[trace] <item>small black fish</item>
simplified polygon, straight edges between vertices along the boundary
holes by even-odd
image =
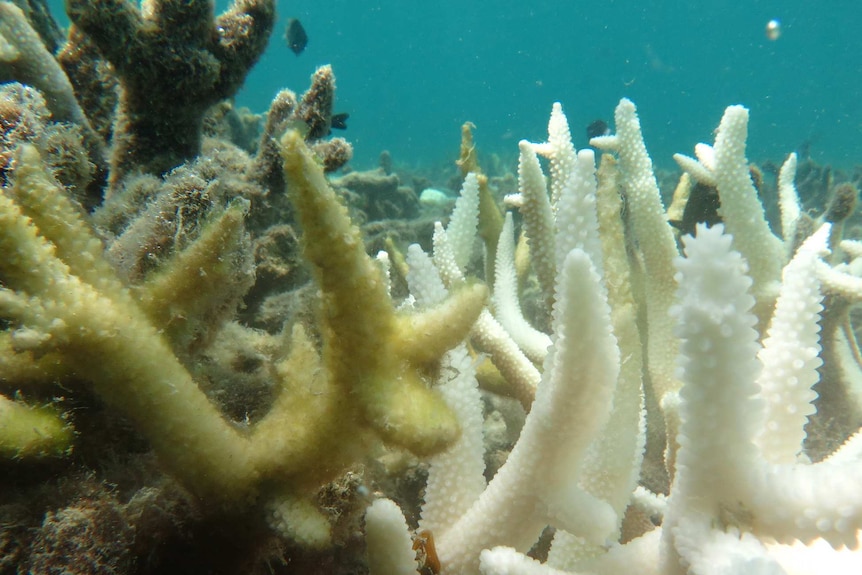
[[[331,128],[341,130],[347,130],[347,125],[346,123],[349,118],[349,113],[339,113],[331,116],[330,124]]]
[[[669,220],[669,224],[681,231],[681,235],[694,235],[697,223],[705,223],[712,226],[722,221],[721,216],[717,213],[721,206],[717,188],[700,183],[696,183],[692,188],[684,209],[682,220]]]
[[[589,124],[586,129],[587,139],[589,140],[595,137],[601,136],[605,136],[610,134],[610,130],[608,124],[604,120],[598,119]]]
[[[295,18],[290,18],[285,31],[285,37],[288,47],[298,56],[303,52],[307,45],[308,41],[307,35],[300,21]]]

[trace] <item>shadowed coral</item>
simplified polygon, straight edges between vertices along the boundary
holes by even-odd
[[[203,116],[209,107],[234,94],[265,48],[274,24],[276,3],[272,0],[238,0],[222,15],[214,18],[212,1],[155,0],[143,3],[141,10],[128,0],[67,0],[67,11],[72,22],[87,35],[117,71],[121,88],[113,135],[114,147],[111,162],[111,183],[117,183],[127,173],[136,170],[160,174],[197,155],[200,151]]]
[[[330,134],[332,111],[335,94],[335,76],[330,65],[320,67],[312,74],[310,88],[298,99],[292,91],[287,89],[281,90],[272,101],[268,112],[255,159],[250,169],[251,178],[268,188],[270,195],[279,194],[284,188],[284,180],[279,151],[278,140],[288,128],[296,128],[300,123],[303,127],[304,139],[311,145],[317,155],[322,161],[325,171],[330,172],[339,169],[351,159],[353,151],[351,145],[342,138],[321,140]]]
[[[309,128],[305,139],[316,140],[327,136],[331,130],[331,123],[332,109],[335,97],[335,78],[331,66],[327,65],[317,69],[312,76],[310,88],[299,101],[294,115],[296,119],[300,120]]]
[[[89,124],[76,100],[70,83],[63,71],[45,47],[37,33],[33,30],[22,11],[11,2],[0,2],[0,80],[5,81],[13,80],[22,82],[40,90],[48,103],[54,117],[57,121],[70,121],[89,129]]]
[[[113,66],[101,56],[97,48],[87,35],[73,24],[69,29],[68,36],[65,43],[56,55],[57,61],[63,69],[68,77],[80,105],[94,129],[105,141],[110,141],[113,128],[114,113],[118,99],[119,83]]]
[[[71,83],[58,63],[46,48],[21,9],[9,2],[0,2],[0,82],[19,82],[39,91],[55,122],[69,122],[64,130],[54,131],[54,141],[46,146],[46,135],[41,135],[43,148],[54,148],[56,156],[69,155],[65,161],[71,169],[69,175],[80,181],[73,182],[80,188],[76,193],[86,206],[92,207],[101,195],[100,185],[104,181],[106,166],[104,141],[93,129],[78,102]],[[82,156],[80,163],[70,162],[76,156]],[[93,170],[97,177],[91,178]]]
[[[65,38],[64,31],[53,18],[51,11],[48,5],[48,0],[12,0],[24,13],[33,28],[38,34],[49,52],[55,53]]]
[[[385,174],[382,169],[364,171],[356,170],[349,173],[332,181],[334,187],[350,194],[348,203],[359,208],[368,222],[381,221],[386,222],[386,229],[390,231],[390,221],[416,219],[420,213],[420,204],[417,195],[412,188],[402,185],[399,177],[395,174]]]

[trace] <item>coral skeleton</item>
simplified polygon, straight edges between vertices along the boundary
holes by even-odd
[[[748,111],[738,105],[727,109],[713,146],[698,145],[698,159],[678,160],[693,178],[709,181],[721,194],[723,224],[697,226],[695,236],[684,236],[679,254],[661,203],[633,104],[624,99],[617,109],[617,134],[596,139],[594,143],[619,155],[618,164],[606,157],[597,182],[592,151],[574,152],[560,105],[554,105],[547,144],[521,143],[521,197],[507,200],[522,209],[531,247],[539,251],[536,273],[553,308],[551,341],[533,403],[520,436],[502,468],[483,489],[476,488],[475,451],[465,446],[477,440],[468,426],[455,446],[432,459],[419,529],[433,532],[441,573],[487,575],[633,572],[663,574],[810,573],[857,573],[862,567],[862,555],[856,550],[862,522],[862,466],[857,429],[845,429],[846,444],[828,454],[806,446],[808,427],[830,398],[818,398],[814,385],[852,388],[859,366],[828,370],[824,362],[838,362],[832,348],[840,341],[820,326],[826,317],[846,318],[846,306],[823,297],[844,287],[845,299],[855,301],[859,282],[852,265],[829,265],[829,250],[840,249],[827,222],[791,252],[769,229],[748,174],[745,147]],[[493,304],[507,328],[525,329],[512,280],[512,216],[508,216],[500,241]],[[637,485],[663,484],[645,475],[656,452],[644,451],[644,418],[667,434],[666,450],[658,455],[669,477],[662,495]],[[791,175],[796,157],[791,156],[780,181],[785,222],[800,217]],[[545,564],[525,555],[548,525],[557,529]],[[387,516],[376,512],[366,518],[376,533],[404,522],[389,506]],[[619,188],[625,196],[632,222],[624,227],[619,220]],[[417,560],[402,552],[399,572],[417,572]],[[535,154],[549,157],[550,191]],[[635,307],[650,320],[645,333],[638,334]],[[447,244],[435,242],[435,261],[441,270],[452,268],[437,252]],[[629,292],[630,277],[643,277],[644,290]],[[654,521],[632,532],[639,514]],[[523,333],[512,335],[526,349],[531,347]],[[470,370],[461,370],[451,380],[472,378]],[[644,404],[644,392],[656,394],[658,401]],[[395,535],[389,552],[399,554]]]

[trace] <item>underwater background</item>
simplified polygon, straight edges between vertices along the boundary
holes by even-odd
[[[232,0],[17,0],[48,5],[64,27],[68,3],[83,33],[72,34],[67,49],[33,64],[36,17],[0,0],[0,76],[11,70],[0,89],[0,252],[0,292],[0,574],[129,575],[174,574],[361,575],[397,546],[385,540],[376,554],[372,506],[386,498],[397,513],[409,572],[461,573],[456,554],[477,562],[486,537],[534,539],[532,558],[549,558],[548,517],[514,520],[506,509],[474,512],[484,521],[465,529],[468,551],[446,554],[462,544],[457,530],[419,525],[439,502],[461,514],[433,474],[480,493],[501,467],[529,472],[505,507],[554,511],[553,528],[570,522],[568,509],[556,510],[559,485],[579,485],[591,461],[573,463],[576,449],[621,468],[612,540],[625,544],[662,526],[669,562],[651,555],[641,563],[680,571],[688,526],[679,519],[704,500],[686,495],[685,468],[712,482],[727,469],[755,479],[774,468],[750,457],[752,443],[716,434],[666,428],[665,421],[700,422],[687,407],[724,405],[733,428],[748,429],[756,360],[790,387],[812,392],[778,407],[797,416],[787,471],[816,465],[862,428],[862,355],[862,215],[857,209],[862,178],[862,39],[857,32],[862,1],[575,2],[235,0],[243,9],[212,21]],[[770,494],[755,508],[724,487],[706,531],[718,541],[774,540],[761,518],[802,536],[858,544],[862,505],[862,467],[825,466],[801,488],[740,486],[739,494],[823,492],[823,502],[792,513]],[[805,321],[775,337],[764,331],[786,261],[823,220],[834,224],[831,257],[814,258],[827,245],[824,231],[799,251],[810,292]],[[593,179],[590,152],[571,163],[562,124],[571,125],[575,147],[587,146],[587,126],[612,124],[619,109],[621,146]],[[711,329],[683,314],[700,310],[703,299],[740,327],[729,351],[716,363]],[[716,402],[675,396],[688,364],[715,368],[704,381],[729,380]],[[686,168],[701,180],[682,179],[672,155],[716,139],[721,168]],[[701,240],[720,247],[680,264],[678,238],[705,220],[715,227]],[[471,389],[472,421],[458,420],[437,390],[453,382]],[[83,84],[71,112],[49,108],[37,91],[66,87],[64,75]],[[456,443],[475,446],[468,471],[450,471],[428,459]],[[509,220],[504,211],[543,193],[547,173],[552,191],[541,223],[527,205]],[[820,301],[818,265],[854,286]],[[669,506],[630,499],[636,484],[654,494],[683,493]],[[550,394],[564,387],[581,395],[578,416]],[[429,254],[438,248],[452,293],[447,296]],[[139,6],[173,11],[174,20],[140,19]],[[508,309],[525,316],[506,330],[491,315]],[[754,357],[755,334],[766,356],[787,343],[772,365]],[[842,518],[808,521],[834,501]],[[782,212],[777,203],[777,170],[793,150],[782,179]],[[649,170],[634,109],[635,101],[654,171]],[[701,296],[738,284],[731,300]],[[677,443],[698,456],[666,457]],[[540,426],[563,438],[530,439]],[[545,164],[536,153],[553,147],[560,152]],[[748,281],[760,316],[748,314]],[[611,525],[587,519],[590,536]],[[559,259],[575,244],[592,251]],[[735,236],[734,245],[715,224],[724,221]],[[524,466],[519,451],[538,463]]]
[[[263,113],[279,88],[301,89],[317,66],[331,62],[338,79],[336,111],[350,113],[347,136],[355,147],[354,168],[375,166],[379,152],[387,148],[401,164],[428,165],[454,160],[458,152],[459,126],[468,119],[477,125],[476,138],[483,152],[517,157],[517,138],[543,139],[551,102],[561,101],[571,122],[576,147],[586,146],[585,126],[600,117],[612,124],[613,109],[623,95],[639,106],[648,149],[657,165],[671,167],[673,152],[690,153],[695,143],[712,141],[712,133],[726,105],[743,104],[751,109],[749,159],[780,163],[789,152],[807,145],[814,160],[847,170],[862,160],[862,4],[857,0],[762,0],[701,2],[617,0],[597,2],[488,0],[484,1],[334,0],[278,0],[279,19],[265,55],[250,74],[237,103]],[[309,35],[308,47],[299,57],[290,52],[283,35],[288,18],[299,18]],[[764,30],[772,18],[781,22],[780,37],[770,41]],[[63,17],[62,2],[52,0],[56,16]],[[217,14],[229,4],[226,0],[217,1]]]

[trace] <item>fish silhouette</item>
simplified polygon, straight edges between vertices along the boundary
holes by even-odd
[[[338,113],[333,115],[332,115],[330,124],[333,129],[345,130],[347,127],[346,123],[349,117],[349,113]]]
[[[285,37],[288,47],[298,56],[303,52],[307,45],[308,39],[306,32],[300,21],[295,18],[290,18],[285,31]]]
[[[588,141],[594,137],[605,136],[610,134],[610,130],[608,124],[604,120],[598,119],[589,124],[586,129],[586,132]]]

